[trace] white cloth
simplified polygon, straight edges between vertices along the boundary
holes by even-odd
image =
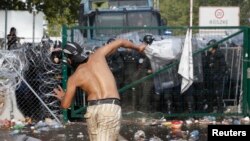
[[[182,52],[181,59],[179,65],[178,73],[183,77],[182,80],[181,89],[181,93],[184,93],[192,84],[194,79],[193,70],[193,64],[192,47],[192,42],[191,40],[192,36],[192,32],[191,30],[187,30],[187,31],[184,43],[184,47]]]
[[[162,40],[158,41],[155,41],[145,49],[145,53],[150,60],[157,58],[161,60],[170,61],[176,59],[181,51],[182,45],[183,42],[182,42],[181,38],[171,38]]]
[[[174,37],[170,38],[158,41],[154,41],[151,45],[147,46],[144,52],[145,52],[146,56],[150,59],[151,66],[154,73],[155,72],[163,68],[168,64],[175,60],[178,60],[180,56],[182,50],[183,42],[183,38],[179,37]],[[156,93],[160,93],[160,91],[164,89],[173,87],[179,83],[178,80],[178,76],[176,72],[176,67],[173,68],[167,71],[161,73],[155,76],[154,79],[155,91]]]

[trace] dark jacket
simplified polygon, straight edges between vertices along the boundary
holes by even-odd
[[[224,54],[220,51],[222,50],[217,49],[214,54],[211,54],[211,52],[208,56],[208,72],[210,76],[210,79],[214,80],[212,81],[217,81],[222,80],[225,75],[226,75],[227,69],[227,65],[226,63]]]
[[[16,34],[11,35],[9,34],[7,35],[8,43],[7,41],[8,49],[9,51],[15,43],[16,45],[16,43],[18,40],[17,36],[16,35]]]

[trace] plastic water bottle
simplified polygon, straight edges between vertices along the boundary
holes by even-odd
[[[191,132],[190,135],[189,140],[187,141],[197,141],[199,138],[199,131],[197,130],[195,130]]]

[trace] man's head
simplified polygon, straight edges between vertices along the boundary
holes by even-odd
[[[16,28],[15,27],[11,27],[10,32],[10,33],[15,34],[16,34]]]
[[[87,61],[89,56],[90,52],[86,51],[82,48],[81,47],[79,44],[72,42],[68,42],[63,50],[63,52],[67,58],[69,62],[72,66],[76,66]]]
[[[217,49],[219,46],[217,42],[217,40],[213,39],[211,40],[207,43],[207,46],[212,46],[212,48],[209,48],[210,53],[211,51]]]

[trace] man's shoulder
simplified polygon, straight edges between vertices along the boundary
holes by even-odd
[[[87,68],[88,65],[85,63],[81,64],[76,68],[76,69],[72,75],[78,77],[81,75],[87,74],[86,73],[88,69]]]
[[[69,78],[71,81],[72,82],[76,83],[80,81],[79,80],[83,77],[80,77],[85,74],[80,73],[80,70],[76,70],[76,72],[75,70],[73,74],[71,74],[71,76]]]

